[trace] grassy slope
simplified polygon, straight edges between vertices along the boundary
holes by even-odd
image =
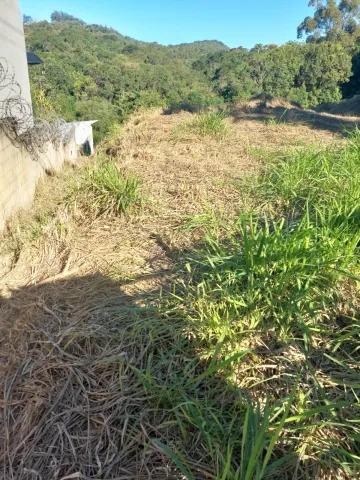
[[[3,297],[0,307],[3,320],[2,349],[6,356],[2,369],[4,446],[1,466],[7,477],[28,478],[25,468],[40,473],[44,479],[78,474],[93,478],[140,478],[259,479],[267,475],[274,478],[357,479],[360,459],[358,416],[360,385],[356,280],[342,271],[358,274],[358,246],[359,135],[348,141],[309,127],[245,120],[238,122],[217,115],[195,116],[184,113],[167,117],[154,112],[134,116],[118,135],[103,144],[98,156],[45,181],[40,187],[33,211],[13,220],[3,244],[1,288]]]

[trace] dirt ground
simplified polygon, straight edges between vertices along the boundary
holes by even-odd
[[[356,95],[349,99],[344,100],[338,103],[326,103],[318,106],[316,109],[317,112],[327,113],[331,115],[337,116],[348,117],[352,117],[356,119],[360,114],[360,95]]]

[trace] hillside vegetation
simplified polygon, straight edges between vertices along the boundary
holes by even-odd
[[[75,118],[84,119],[98,119],[99,123],[95,128],[98,139],[124,120],[135,108],[142,107],[178,105],[186,101],[195,104],[215,104],[219,102],[209,85],[205,82],[202,74],[193,70],[191,66],[193,60],[209,53],[228,49],[219,42],[198,42],[171,47],[164,47],[157,44],[149,44],[128,38],[109,28],[96,25],[87,25],[76,20],[39,22],[26,25],[26,37],[27,47],[41,56],[46,66],[46,74],[42,75],[41,69],[30,69],[35,113],[41,117],[61,116],[69,122]]]
[[[113,29],[97,25],[88,25],[80,20],[57,11],[52,16],[52,22],[27,22],[25,26],[27,48],[38,54],[45,62],[46,75],[42,75],[40,68],[31,68],[32,93],[36,115],[42,117],[62,117],[66,120],[81,119],[98,119],[99,123],[95,127],[97,141],[109,133],[131,113],[137,108],[161,106],[173,111],[181,109],[195,110],[226,103],[232,103],[260,94],[266,94],[291,100],[307,108],[326,102],[337,102],[341,100],[343,90],[349,96],[356,93],[357,85],[355,80],[345,87],[352,73],[352,57],[354,71],[357,71],[357,45],[323,38],[320,43],[312,42],[306,44],[291,42],[283,46],[271,45],[256,45],[251,51],[240,47],[231,50],[219,41],[203,41],[166,47],[155,43],[146,43],[123,36]]]

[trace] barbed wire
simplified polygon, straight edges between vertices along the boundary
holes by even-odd
[[[50,122],[44,119],[34,119],[31,105],[22,95],[21,85],[16,81],[15,74],[15,70],[11,63],[5,57],[0,57],[0,127],[10,140],[15,147],[19,148],[24,146],[34,160],[38,160],[41,153],[46,153],[51,142],[57,150],[61,144],[68,144],[73,135],[73,127],[61,119]]]

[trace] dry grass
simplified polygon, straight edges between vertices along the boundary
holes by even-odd
[[[279,126],[272,128],[262,123],[255,122],[250,118],[237,123],[236,118],[230,117],[226,120],[231,126],[231,133],[225,140],[208,137],[199,140],[198,136],[189,132],[174,137],[173,133],[180,125],[189,123],[194,115],[185,112],[175,115],[165,116],[159,110],[150,115],[134,117],[126,126],[121,137],[107,148],[107,153],[115,157],[118,162],[138,174],[148,186],[153,200],[169,207],[173,215],[179,208],[185,213],[191,213],[198,205],[209,201],[225,205],[234,199],[231,186],[234,180],[256,171],[258,165],[249,151],[256,146],[273,150],[284,147],[311,144],[319,145],[333,142],[336,137],[331,133],[324,133],[305,126],[293,125]]]
[[[305,133],[305,128],[308,127],[308,134],[314,143],[322,142],[327,143],[330,134],[332,133],[335,138],[341,135],[346,136],[358,126],[360,119],[357,112],[359,96],[354,97],[353,99],[344,101],[337,104],[325,104],[317,108],[316,111],[312,110],[303,109],[296,105],[282,99],[274,98],[269,95],[260,95],[249,100],[244,101],[232,106],[231,112],[235,120],[243,122],[249,119],[267,123],[270,126],[280,128],[291,125],[296,129],[299,129],[300,139],[302,139]],[[292,133],[294,140],[296,137],[295,129]],[[309,143],[305,139],[305,144]],[[290,133],[287,127],[286,130]]]
[[[326,103],[318,106],[316,110],[320,112],[325,112],[332,115],[351,117],[355,119],[359,122],[360,120],[360,95],[356,95],[349,99],[344,100],[338,103]]]
[[[13,292],[11,300],[2,308],[2,319],[10,326],[8,340],[2,343],[2,351],[7,353],[2,370],[3,395],[2,408],[3,439],[0,455],[4,478],[31,478],[35,475],[44,478],[85,478],[80,472],[87,472],[87,478],[166,478],[172,471],[164,455],[148,442],[165,431],[169,436],[172,430],[160,425],[167,419],[167,412],[156,411],[156,406],[144,392],[143,386],[137,377],[135,369],[141,367],[141,358],[146,358],[146,350],[150,345],[145,324],[146,314],[142,318],[142,326],[134,315],[121,310],[132,305],[119,288],[105,277],[94,275],[43,284]],[[157,337],[157,348],[161,351],[172,339],[165,335]],[[135,324],[137,331],[143,329],[143,334],[133,333]]]
[[[182,252],[192,247],[203,235],[201,229],[184,229],[188,216],[200,214],[205,204],[228,218],[245,208],[244,200],[235,183],[260,169],[259,163],[250,152],[255,146],[272,151],[312,143],[324,145],[338,140],[333,134],[299,125],[272,126],[246,119],[240,122],[230,116],[231,132],[226,139],[206,137],[201,140],[190,133],[174,137],[174,130],[193,117],[188,113],[166,116],[157,111],[134,116],[118,136],[100,147],[121,168],[141,178],[147,201],[143,211],[124,217],[114,216],[87,218],[63,204],[69,179],[84,167],[68,167],[59,175],[49,178],[39,187],[33,212],[11,220],[0,263],[0,289],[1,341],[0,384],[4,393],[1,406],[0,478],[28,480],[38,478],[64,480],[68,478],[139,479],[185,478],[165,450],[152,441],[158,439],[176,453],[184,443],[189,447],[184,461],[198,479],[222,478],[211,464],[213,456],[219,466],[223,461],[216,445],[210,447],[194,426],[181,427],[186,424],[187,406],[178,407],[190,398],[202,405],[203,411],[232,413],[243,400],[237,389],[217,375],[205,382],[196,379],[207,364],[206,355],[196,360],[199,348],[185,332],[180,318],[170,311],[158,312],[159,293],[169,290],[178,272],[174,267]],[[259,382],[253,393],[263,400],[263,383],[272,374],[267,390],[289,393],[287,382],[279,377],[305,360],[295,347],[277,353],[276,369],[267,354],[277,341],[253,337],[254,345],[262,344],[263,351],[245,360],[244,367],[250,372],[244,380],[235,369],[232,373],[233,382],[247,390]],[[284,469],[281,478],[348,479],[343,471],[328,471],[316,463],[314,451],[310,449],[306,466],[295,459],[290,469]],[[233,428],[240,433],[243,421],[226,417]],[[226,442],[227,428],[220,427],[219,442]],[[29,222],[36,222],[36,235],[29,236]],[[175,388],[177,380],[186,371],[186,383]],[[309,441],[324,434],[324,430],[313,433]],[[46,214],[39,227],[39,214],[44,215],[44,204]],[[276,455],[286,452],[287,446],[283,445]],[[209,388],[215,393],[206,397]]]

